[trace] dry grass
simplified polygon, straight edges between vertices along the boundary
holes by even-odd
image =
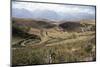
[[[92,61],[96,60],[95,49],[96,48],[95,45],[96,45],[95,40],[95,31],[78,32],[72,31],[74,32],[69,32],[65,31],[65,32],[57,30],[54,28],[50,29],[46,29],[42,32],[43,34],[43,36],[41,36],[41,41],[34,44],[30,44],[30,46],[28,43],[23,47],[18,48],[17,46],[17,49],[16,46],[11,48],[16,48],[14,49],[12,49],[13,53],[12,54],[12,64],[15,65],[20,65],[35,64],[33,65],[40,64],[44,64],[57,63],[70,62],[87,61]],[[17,39],[21,40],[19,39],[21,38],[15,38],[14,41],[17,41]]]
[[[94,32],[77,33],[68,33],[66,32],[62,34],[59,34],[60,32],[58,34],[56,33],[52,33],[48,34],[47,38],[46,36],[44,42],[42,42],[42,43],[38,45],[39,44],[35,45],[33,43],[30,47],[28,46],[20,48],[14,49],[13,50],[13,54],[12,52],[13,56],[13,64],[16,65],[20,65],[35,64],[41,64],[56,63],[70,62],[85,61],[91,61],[96,59],[94,59],[95,57],[95,49],[93,52],[92,50],[96,48],[92,48],[95,46],[95,43],[91,43],[91,39],[92,39],[96,36],[94,35],[90,35],[94,33]],[[48,37],[50,37],[54,38],[49,41],[50,38]],[[51,60],[49,57],[51,54]],[[88,59],[91,58],[93,59]],[[33,45],[35,46],[32,46]],[[38,47],[35,47],[36,46]]]

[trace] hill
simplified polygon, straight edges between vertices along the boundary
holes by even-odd
[[[96,59],[95,50],[96,46],[95,35],[95,23],[93,21],[91,22],[87,20],[82,21],[78,22],[74,21],[66,21],[58,23],[53,21],[46,20],[37,19],[39,20],[29,19],[25,19],[13,18],[12,27],[12,49],[13,53],[12,58],[13,58],[12,63],[14,65],[19,65],[36,64],[43,64],[56,63],[71,62],[88,61],[95,61]],[[55,23],[50,23],[53,22]]]
[[[14,18],[12,24],[18,26],[25,27],[23,26],[29,27],[41,29],[42,28],[51,28],[55,26],[56,26],[56,25],[49,23],[54,21],[44,20],[40,20],[28,19],[20,18],[22,19],[16,18]]]
[[[59,23],[59,27],[63,28],[65,32],[66,31],[72,31],[81,32],[82,30],[86,31],[90,31],[95,30],[95,21],[93,20],[83,20],[79,21],[67,21],[60,24]]]

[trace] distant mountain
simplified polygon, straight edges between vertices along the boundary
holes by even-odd
[[[79,21],[80,20],[84,20],[82,19],[88,20],[95,19],[95,16],[91,14],[85,13],[65,13],[61,14],[61,19],[69,21],[70,20]]]
[[[14,17],[23,18],[32,18],[32,13],[29,11],[23,8],[24,9],[21,9],[13,8],[12,13],[13,18]]]
[[[13,18],[14,17],[23,18],[34,18],[38,19],[39,18],[53,20],[57,20],[59,17],[57,13],[53,11],[49,10],[36,10],[32,11],[32,12],[23,8],[24,9],[13,8],[12,13]]]
[[[33,11],[28,10],[24,8],[18,9],[20,8],[12,8],[12,17],[23,18],[32,18],[33,20],[33,18],[37,19],[41,19],[39,18],[44,19],[53,20],[57,21],[62,20],[76,20],[89,19],[95,19],[95,18],[94,14],[82,13],[66,13],[68,12],[64,13],[58,13],[54,11],[47,9],[43,10],[37,9]]]
[[[55,11],[49,10],[35,10],[33,13],[33,17],[38,18],[48,19],[50,20],[54,19],[52,20],[56,20],[60,17],[59,16]]]

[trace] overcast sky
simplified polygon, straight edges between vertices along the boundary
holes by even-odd
[[[77,17],[78,15],[78,19],[80,16],[82,19],[82,16],[84,20],[85,16],[87,19],[87,17],[91,18],[95,18],[95,7],[91,6],[86,6],[72,5],[68,5],[54,4],[41,3],[37,3],[23,2],[12,2],[12,11],[15,11],[13,12],[14,14],[17,9],[20,9],[18,10],[23,9],[27,10],[32,13],[33,11],[33,16],[37,9],[39,11],[40,9],[40,14],[42,10],[42,12],[46,10],[52,11],[57,13],[55,14],[59,14],[56,16],[60,16],[61,17],[57,19],[59,19],[63,17],[65,19],[66,18],[67,20],[68,16],[72,16],[72,18]],[[24,17],[24,16],[22,13],[23,17]],[[34,17],[32,16],[31,16],[32,18]],[[39,17],[38,15],[39,19],[41,16]],[[46,16],[47,17],[49,18],[50,17]],[[13,13],[12,15],[14,15]]]

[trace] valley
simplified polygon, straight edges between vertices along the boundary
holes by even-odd
[[[95,25],[95,21],[89,20],[81,20],[76,22],[72,21],[65,21],[58,24],[57,21],[56,23],[52,23],[56,21],[44,20],[41,20],[25,19],[14,18],[12,22],[12,54],[13,61],[12,59],[13,65],[20,65],[35,64],[33,65],[40,64],[58,63],[71,62],[88,61],[95,61],[96,59],[95,50],[96,46],[95,37],[96,32],[95,29],[96,29]]]

